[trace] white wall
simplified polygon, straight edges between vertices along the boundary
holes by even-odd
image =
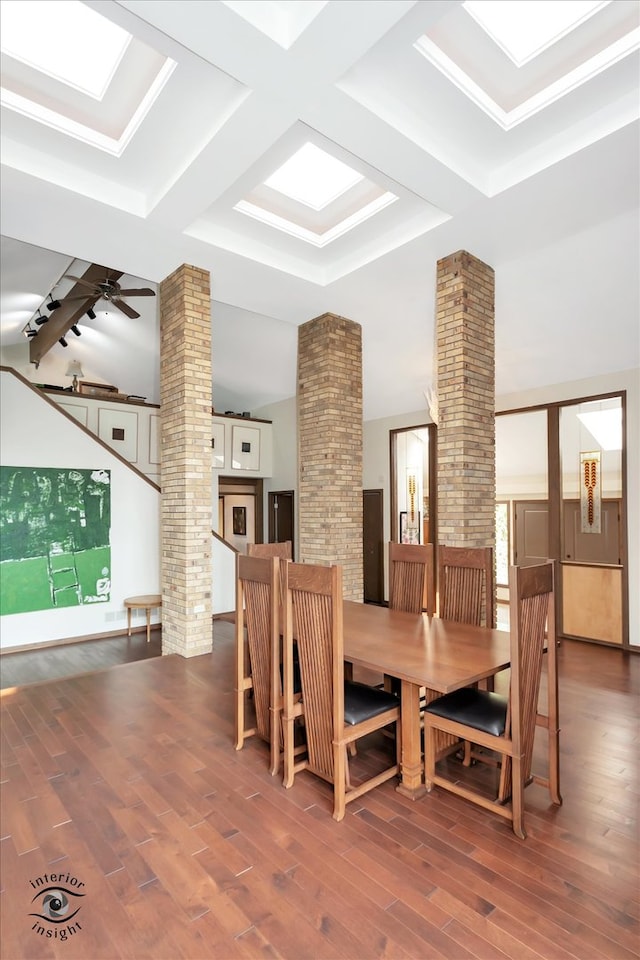
[[[299,526],[297,517],[298,503],[297,491],[298,487],[297,415],[297,398],[293,398],[266,406],[255,412],[255,416],[271,420],[273,424],[273,449],[272,476],[264,480],[264,521],[263,540],[268,540],[268,493],[272,491],[295,490],[295,508],[296,512],[294,556],[299,557],[298,530]]]
[[[111,595],[108,603],[2,616],[0,645],[3,649],[41,642],[119,632],[126,630],[126,612],[123,605],[126,596],[160,592],[160,492],[77,426],[75,421],[9,372],[1,371],[0,379],[0,462],[4,465],[111,470]],[[156,610],[152,615],[152,622],[158,622],[160,615]]]

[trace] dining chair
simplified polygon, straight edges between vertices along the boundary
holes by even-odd
[[[554,562],[550,561],[535,566],[511,567],[509,574],[510,600],[510,680],[508,697],[474,687],[466,687],[440,697],[428,704],[424,713],[425,749],[425,782],[428,793],[437,785],[510,820],[515,834],[523,840],[526,836],[524,825],[524,788],[532,780],[549,785],[549,779],[531,776],[533,750],[543,658],[545,643],[555,673],[556,641],[554,605]],[[459,774],[453,779],[436,770],[436,731],[443,731],[461,739],[478,744],[496,755],[500,773],[496,799],[492,799],[476,784],[461,781]],[[552,795],[553,803],[561,803],[561,797]]]
[[[252,556],[265,558],[276,557],[280,560],[280,594],[279,617],[279,632],[281,636],[283,631],[282,625],[283,621],[282,611],[284,599],[283,593],[284,587],[283,568],[286,563],[292,559],[292,541],[288,540],[286,541],[271,543],[249,543],[247,546],[247,555]]]
[[[237,560],[235,632],[236,653],[235,714],[235,745],[237,750],[242,748],[246,739],[257,734],[270,744],[270,773],[275,776],[279,768],[283,743],[282,726],[281,646],[279,625],[280,595],[280,560],[276,557],[254,557],[238,555]],[[254,728],[246,728],[246,700],[248,691],[252,692],[256,723]]]
[[[284,560],[292,560],[292,542],[288,540],[275,543],[249,543],[247,546],[247,555],[265,558],[274,557]]]
[[[494,627],[495,602],[493,549],[489,547],[464,547],[440,545],[438,552],[438,578],[439,618],[473,625]],[[472,759],[472,748],[469,742],[464,743],[462,761],[465,766],[470,766]],[[483,684],[486,690],[494,690],[494,678],[489,678]],[[449,740],[450,747],[454,741]]]
[[[427,612],[430,616],[435,612],[434,585],[433,544],[404,544],[391,541],[388,546],[389,586],[389,605],[391,609],[414,613]],[[384,688],[400,696],[400,681],[396,678],[384,676]]]
[[[326,566],[289,563],[285,571],[284,689],[285,787],[290,789],[298,772],[308,770],[332,785],[334,794],[333,818],[339,821],[344,818],[346,804],[400,773],[401,750],[400,735],[400,704],[393,695],[365,684],[344,680],[343,604],[342,569],[339,565]],[[347,748],[349,744],[390,724],[396,724],[394,763],[354,786],[349,775]],[[292,682],[294,636],[298,647],[307,752],[305,758],[295,761],[293,728],[300,706],[294,702]]]
[[[489,547],[464,547],[440,545],[438,551],[438,610],[441,619],[476,625],[493,627],[495,620],[495,598],[493,549]]]

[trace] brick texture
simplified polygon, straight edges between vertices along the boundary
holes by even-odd
[[[212,646],[211,492],[212,488],[211,426],[212,392],[210,283],[209,272],[187,265],[183,265],[160,284],[161,369],[160,374],[162,466],[161,481],[162,624],[163,654],[176,653],[189,657],[211,652]]]
[[[439,407],[438,438],[438,539],[440,543],[457,546],[495,546],[495,365],[494,270],[463,250],[437,261],[437,387]]]
[[[344,597],[359,601],[363,600],[362,513],[363,427],[362,422],[362,328],[353,321],[331,314],[325,314],[299,326],[297,399],[298,411],[299,514],[300,557],[303,562],[325,564],[340,563],[343,567]]]

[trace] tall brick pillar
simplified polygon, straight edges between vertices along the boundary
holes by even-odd
[[[298,413],[299,515],[300,560],[310,563],[340,563],[343,567],[344,598],[363,601],[362,516],[363,427],[362,418],[362,338],[360,325],[342,317],[327,313],[300,326],[298,337],[298,378],[297,391]]]
[[[162,654],[176,653],[189,657],[211,652],[212,647],[211,558],[212,478],[211,433],[212,389],[210,288],[209,272],[183,264],[160,284],[160,375],[162,466],[161,470],[162,636]]]
[[[459,251],[437,262],[437,327],[438,459],[438,539],[441,544],[457,546],[495,546],[495,357],[494,270],[465,251]]]

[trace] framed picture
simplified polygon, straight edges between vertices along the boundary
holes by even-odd
[[[416,512],[413,516],[413,522],[408,519],[407,511],[400,511],[400,542],[410,544],[421,544],[421,536],[420,532],[421,526],[421,514]]]
[[[98,437],[131,463],[136,463],[138,459],[138,413],[122,410],[113,410],[100,407],[98,411]]]
[[[233,534],[237,536],[246,536],[246,508],[243,506],[234,506],[232,509],[233,513],[232,514],[233,519],[232,523],[233,529]]]
[[[234,425],[232,429],[232,469],[249,470],[257,471],[260,467],[260,432],[259,428],[242,427]]]

